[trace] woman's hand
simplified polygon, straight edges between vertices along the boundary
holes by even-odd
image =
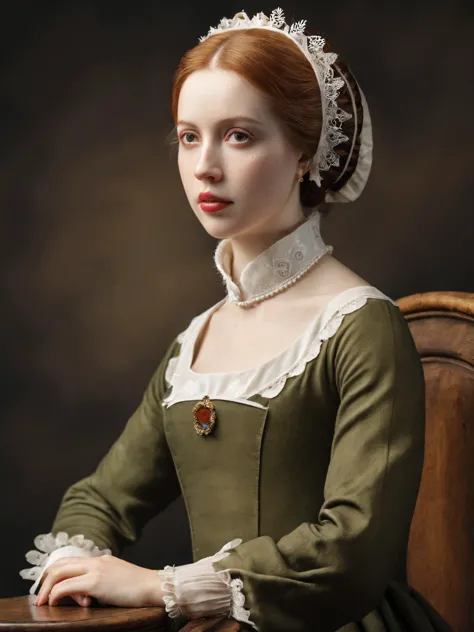
[[[111,555],[105,555],[97,557],[86,558],[80,557],[71,557],[60,559],[47,568],[43,576],[41,588],[34,604],[39,606],[47,603],[52,606],[58,604],[60,600],[66,597],[71,597],[81,605],[86,606],[90,605],[90,597],[94,597],[102,603],[109,605],[127,607],[164,606],[158,571],[150,569],[143,568]]]

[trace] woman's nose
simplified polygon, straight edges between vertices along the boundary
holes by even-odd
[[[222,178],[222,171],[218,154],[218,153],[209,146],[205,148],[203,147],[200,153],[198,161],[195,167],[195,177],[198,179],[212,178],[216,180]]]

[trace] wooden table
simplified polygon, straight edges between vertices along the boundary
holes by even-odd
[[[168,618],[163,607],[124,608],[99,606],[81,607],[76,605],[66,606],[34,606],[35,595],[25,596],[0,599],[0,632],[47,632],[51,631],[78,632],[97,632],[121,630],[126,630],[139,632],[166,631]]]
[[[103,632],[123,630],[138,632],[170,632],[171,628],[170,621],[164,609],[159,607],[124,608],[95,605],[88,607],[80,607],[72,601],[70,606],[34,606],[35,595],[0,599],[0,632]],[[191,621],[182,628],[180,632],[238,632],[242,628],[237,621],[223,617],[196,619]]]

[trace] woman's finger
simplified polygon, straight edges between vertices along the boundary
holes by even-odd
[[[75,576],[64,580],[54,585],[50,593],[48,602],[50,606],[57,605],[60,600],[66,596],[70,596],[74,598],[79,596],[88,598],[90,603],[90,597],[88,585],[87,575]],[[87,599],[80,601],[80,605],[84,605]]]
[[[54,564],[47,570],[50,571],[46,574],[36,600],[35,604],[39,606],[46,602],[49,595],[54,585],[68,578],[85,574],[87,571],[83,564],[77,563],[70,563],[67,565],[60,565],[53,569]]]
[[[91,599],[88,595],[84,594],[73,594],[75,595],[71,595],[71,598],[79,605],[83,607],[89,607],[91,603]]]
[[[78,605],[82,607],[86,607],[86,606],[90,605],[90,598],[85,595],[76,594],[70,596],[64,597],[57,601],[55,605],[58,606],[63,606]]]
[[[53,564],[47,571],[43,577],[42,584],[34,604],[38,606],[45,604],[54,585],[58,582],[66,578],[86,572],[86,569],[70,563],[68,566],[60,565],[56,566]]]

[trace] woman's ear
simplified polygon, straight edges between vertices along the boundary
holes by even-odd
[[[300,177],[304,176],[309,169],[311,160],[307,157],[307,155],[303,153],[298,160],[298,171],[299,177]]]

